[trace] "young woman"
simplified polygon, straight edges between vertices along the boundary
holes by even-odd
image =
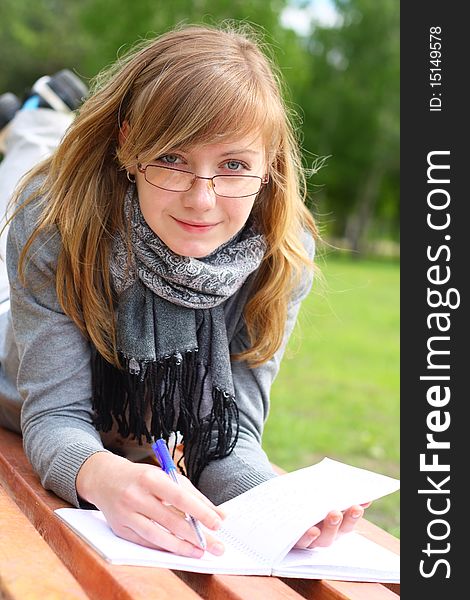
[[[35,169],[21,187],[16,212],[10,224],[7,259],[11,289],[11,317],[4,318],[4,346],[0,379],[1,415],[9,414],[8,425],[22,431],[25,449],[44,486],[76,506],[89,503],[102,510],[115,533],[132,541],[186,555],[201,556],[203,552],[182,512],[191,514],[209,529],[217,530],[223,517],[216,505],[276,475],[261,447],[263,425],[268,413],[270,388],[303,299],[311,287],[315,224],[303,201],[303,180],[298,145],[283,102],[275,69],[246,31],[186,25],[138,47],[101,76],[52,157]],[[178,487],[157,466],[128,460],[158,437],[167,440],[176,432],[183,438],[186,477]],[[356,505],[343,514],[336,510],[299,540],[298,547],[329,544],[340,531],[351,530],[364,509]],[[209,535],[207,551],[220,555],[224,549]]]

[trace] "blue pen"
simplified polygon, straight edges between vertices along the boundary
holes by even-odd
[[[152,448],[158,460],[163,471],[168,474],[175,483],[179,484],[176,467],[173,461],[167,446],[164,440],[160,438],[152,444]],[[192,516],[185,513],[186,520],[192,525],[201,547],[205,550],[207,546],[205,538],[198,521]]]

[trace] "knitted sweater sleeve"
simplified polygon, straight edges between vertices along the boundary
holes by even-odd
[[[58,231],[52,229],[40,236],[31,248],[26,270],[26,286],[22,285],[17,273],[19,255],[30,235],[39,215],[37,202],[33,202],[18,213],[10,226],[7,245],[7,263],[11,288],[11,309],[13,332],[17,347],[19,362],[17,377],[17,389],[23,400],[21,426],[25,451],[43,486],[76,506],[80,505],[75,488],[75,480],[82,463],[93,453],[104,450],[99,435],[92,424],[90,354],[88,344],[76,326],[60,307],[55,290],[55,272],[60,242]]]
[[[312,283],[312,274],[305,273],[303,281],[296,291],[289,305],[283,344],[271,359],[258,368],[250,369],[244,361],[232,361],[233,378],[240,420],[239,437],[235,448],[231,454],[223,459],[211,462],[202,473],[197,487],[216,504],[222,503],[267,480],[276,476],[266,454],[262,448],[262,433],[269,411],[271,386],[279,370],[281,361],[289,338],[295,325],[302,301],[310,291]],[[238,353],[249,347],[244,327],[231,343],[231,353]],[[314,243],[312,237],[307,237],[304,243],[311,257],[314,252]]]

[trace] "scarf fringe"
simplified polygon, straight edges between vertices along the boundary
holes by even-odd
[[[107,432],[111,430],[115,420],[120,436],[136,438],[139,444],[148,443],[160,437],[168,441],[172,433],[179,432],[183,435],[183,457],[188,475],[196,486],[202,473],[209,462],[226,457],[232,452],[237,442],[239,427],[239,412],[233,395],[214,385],[212,389],[212,406],[208,415],[202,416],[205,384],[208,373],[208,366],[198,364],[198,349],[188,351],[183,355],[178,352],[153,362],[138,361],[134,358],[122,358],[123,370],[118,369],[109,363],[96,351],[93,360],[93,408],[95,412],[94,426],[100,431]],[[151,415],[149,431],[146,418]],[[178,466],[184,472],[179,461]]]

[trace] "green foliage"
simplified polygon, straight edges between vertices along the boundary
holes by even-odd
[[[2,51],[2,69],[0,73],[0,90],[23,94],[35,79],[46,73],[52,73],[66,67],[74,70],[87,81],[139,40],[148,38],[183,23],[218,23],[227,19],[253,23],[273,50],[289,89],[289,105],[302,121],[301,133],[306,167],[311,167],[317,156],[330,156],[326,168],[311,179],[310,203],[328,235],[347,236],[356,249],[368,234],[398,237],[398,123],[399,15],[396,0],[334,0],[341,25],[335,27],[315,26],[306,38],[281,26],[280,14],[290,0],[175,0],[171,2],[105,0],[37,0],[33,3],[25,0],[3,0],[0,4],[0,47]],[[309,1],[291,0],[297,5],[308,5]]]
[[[37,0],[33,3],[25,0],[2,0],[0,7],[0,44],[3,56],[3,67],[0,76],[0,88],[21,93],[36,77],[66,67],[73,68],[85,78],[90,78],[138,40],[145,39],[163,32],[178,24],[189,23],[217,23],[229,19],[253,23],[273,36],[282,31],[277,17],[285,4],[284,0],[274,0],[268,4],[260,0],[245,1],[241,0],[178,0],[163,3],[152,0],[135,0],[128,2],[117,0]]]
[[[2,68],[0,72],[0,91],[13,91],[21,96],[39,76],[67,67],[73,69],[80,64],[85,52],[83,34],[77,26],[79,2],[63,2],[59,0],[36,0],[30,3],[23,0],[3,0],[0,4],[0,46],[2,53]]]

